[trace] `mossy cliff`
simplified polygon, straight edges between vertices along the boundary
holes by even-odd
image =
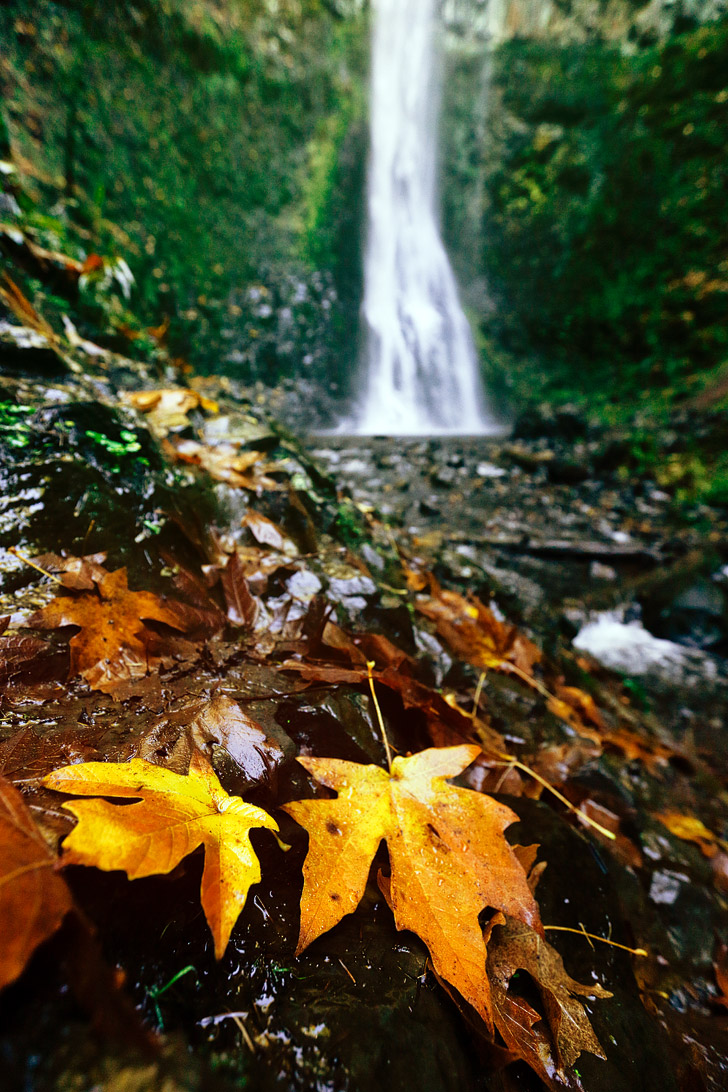
[[[615,20],[616,5],[597,5],[604,22],[587,34],[574,3],[571,24],[562,9],[560,28],[571,27],[571,38],[544,30],[530,38],[510,37],[496,49],[487,71],[482,50],[463,51],[450,79],[444,153],[445,222],[482,338],[488,378],[515,397],[583,398],[662,412],[697,398],[709,399],[728,359],[728,337],[723,320],[728,289],[728,263],[725,252],[724,197],[728,176],[724,151],[728,137],[728,21],[720,20],[677,33],[689,24],[686,5],[672,6],[675,23],[667,29],[652,3],[653,24]],[[476,123],[472,90],[477,72],[485,73],[487,96],[479,92],[487,118]],[[626,34],[609,40],[606,31],[617,24]],[[645,4],[631,7],[644,17]]]
[[[316,390],[346,390],[356,365],[366,156],[369,4],[362,0],[129,0],[110,6],[83,0],[13,0],[0,8],[3,158],[11,152],[21,185],[4,175],[4,221],[19,215],[41,245],[83,257],[93,248],[126,259],[133,273],[132,308],[155,329],[169,325],[168,345],[198,368],[271,383],[291,379],[317,399]],[[661,418],[698,402],[721,407],[728,342],[722,317],[728,288],[723,218],[728,130],[728,26],[725,0],[444,0],[447,35],[441,139],[444,230],[481,343],[488,382],[516,405],[534,398],[586,401],[613,416],[636,407]],[[121,306],[109,318],[108,338],[120,337],[127,322]]]
[[[222,0],[216,3],[138,0],[103,6],[85,0],[14,0],[0,9],[2,103],[16,166],[40,209],[54,203],[55,230],[94,239],[125,258],[135,275],[134,306],[156,327],[168,316],[173,346],[198,367],[272,381],[301,371],[331,381],[346,364],[331,347],[351,344],[357,314],[360,210],[366,144],[365,91],[368,45],[367,16],[359,0]]]

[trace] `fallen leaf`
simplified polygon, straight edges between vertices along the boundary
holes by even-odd
[[[706,858],[711,859],[717,855],[719,849],[728,849],[728,843],[706,827],[700,819],[692,815],[686,815],[676,811],[667,810],[656,815],[657,819],[674,835],[682,840],[696,844]]]
[[[415,606],[421,613],[435,622],[438,633],[456,654],[480,670],[494,669],[506,671],[513,668],[527,681],[533,672],[533,666],[542,659],[541,651],[514,627],[500,621],[491,610],[475,598],[467,599],[454,592],[437,588],[436,594],[415,597]]]
[[[62,763],[69,764],[94,760],[101,755],[94,745],[94,729],[80,725],[62,732],[54,732],[52,736],[40,734],[28,725],[18,729],[11,737],[0,744],[0,773],[11,782],[34,786],[52,769]]]
[[[556,697],[569,706],[584,719],[599,729],[605,729],[604,721],[601,713],[591,695],[579,688],[561,684],[556,686]]]
[[[287,756],[281,744],[281,737],[267,730],[235,701],[220,693],[207,702],[198,701],[164,717],[143,739],[134,755],[163,766],[178,773],[188,773],[192,755],[197,750],[210,759],[216,747],[222,747],[232,759],[245,781],[254,784],[270,778],[274,770]],[[2,761],[2,745],[0,745],[0,764]]]
[[[29,668],[34,667],[43,659],[49,660],[53,659],[53,651],[45,641],[25,635],[15,634],[0,637],[0,688],[18,676],[26,672]]]
[[[145,627],[142,619],[161,622],[179,631],[184,629],[182,605],[165,602],[149,591],[134,592],[128,589],[126,568],[106,573],[94,577],[95,591],[69,595],[58,595],[44,608],[26,620],[30,628],[53,629],[65,626],[77,626],[80,630],[70,641],[72,675],[81,674],[93,689],[112,694],[122,683],[145,676],[161,659],[150,650],[150,644],[159,638]]]
[[[91,1018],[96,1031],[147,1054],[153,1044],[131,1002],[121,991],[124,979],[122,972],[107,967],[92,926],[75,906],[67,885],[55,869],[57,859],[50,851],[18,790],[0,777],[0,969],[0,990],[9,985],[19,977],[36,949],[63,926],[62,958],[66,977],[78,1002]]]
[[[164,437],[171,431],[189,426],[188,413],[199,408],[215,414],[218,410],[217,405],[194,391],[184,388],[173,388],[149,391],[123,392],[121,396],[123,400],[139,411],[145,413],[151,431],[159,437]]]
[[[242,520],[242,525],[248,529],[259,544],[267,546],[276,551],[289,557],[296,557],[299,553],[294,543],[276,523],[259,513],[249,509]]]
[[[250,841],[250,828],[263,827],[277,831],[277,824],[267,812],[226,793],[209,763],[199,752],[193,755],[187,777],[136,758],[127,763],[88,763],[65,767],[44,778],[46,787],[74,795],[138,798],[138,803],[122,807],[100,799],[62,805],[80,821],[63,843],[63,863],[95,866],[105,871],[122,870],[132,879],[169,872],[202,844],[206,852],[201,888],[202,906],[214,940],[216,958],[221,959],[233,928],[245,904],[249,888],[260,881],[260,866]]]
[[[719,992],[717,996],[712,999],[714,1003],[728,1009],[728,946],[720,942],[717,946],[715,957],[713,961],[713,966],[716,982]]]
[[[0,298],[15,316],[24,326],[33,330],[45,337],[53,345],[57,344],[58,339],[53,329],[42,316],[38,313],[29,300],[11,277],[4,271],[3,276],[4,284],[0,286]]]
[[[56,931],[73,905],[70,893],[64,881],[54,870],[55,860],[37,828],[19,791],[0,776],[0,922],[0,990],[19,977],[36,948]]]
[[[582,985],[567,975],[561,956],[539,933],[519,922],[504,919],[499,913],[490,924],[492,934],[488,946],[488,972],[492,993],[495,1023],[508,1048],[526,1061],[552,1088],[579,1087],[567,1072],[583,1051],[606,1058],[578,996],[590,998],[607,998],[613,996],[598,984]],[[551,1033],[552,1043],[535,1027],[544,1017],[511,988],[516,971],[525,971],[535,983],[541,996],[545,1018]]]
[[[540,929],[538,909],[528,885],[526,873],[502,833],[517,817],[508,807],[478,793],[448,785],[446,779],[459,775],[480,753],[478,746],[464,746],[427,750],[407,758],[395,757],[391,774],[381,768],[332,759],[298,758],[309,774],[339,794],[336,799],[293,802],[283,807],[309,834],[309,850],[305,862],[298,954],[358,906],[366,885],[372,861],[382,840],[387,842],[391,866],[390,896],[397,928],[415,931],[428,946],[437,974],[453,985],[491,1027],[490,993],[485,972],[486,949],[478,916],[486,906],[500,909]]]
[[[283,487],[264,473],[269,464],[262,464],[264,456],[261,452],[253,451],[239,452],[238,448],[231,444],[221,444],[214,447],[208,446],[193,440],[183,440],[167,447],[170,454],[181,462],[197,466],[206,471],[213,479],[238,488],[242,488],[258,493],[263,490],[280,491]]]
[[[43,554],[32,559],[40,568],[54,574],[60,574],[59,578],[63,586],[71,590],[93,590],[95,581],[101,580],[108,570],[103,567],[107,554],[103,552],[82,557],[65,556],[54,554]]]
[[[600,803],[588,798],[581,801],[579,805],[579,811],[584,815],[612,833],[614,837],[611,841],[597,829],[592,828],[591,835],[608,849],[623,865],[633,868],[640,868],[643,864],[641,850],[622,832],[620,817]]]
[[[244,565],[237,550],[230,558],[221,574],[221,582],[227,607],[227,619],[235,625],[252,629],[258,616],[259,604],[251,592],[245,573]]]
[[[605,748],[615,750],[621,753],[628,762],[635,761],[641,761],[652,774],[657,775],[660,767],[666,767],[671,759],[677,757],[689,762],[689,757],[678,750],[662,743],[658,740],[649,738],[646,734],[641,736],[627,728],[621,727],[607,732],[601,732],[596,736]]]

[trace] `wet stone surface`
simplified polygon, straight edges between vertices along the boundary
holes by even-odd
[[[725,1073],[713,962],[716,939],[728,940],[726,855],[720,842],[712,856],[669,832],[656,816],[668,807],[697,814],[720,839],[728,834],[716,747],[725,710],[720,639],[690,652],[716,668],[686,679],[626,679],[581,656],[570,642],[590,612],[651,603],[684,635],[686,612],[715,618],[722,586],[686,560],[700,536],[672,519],[668,500],[643,483],[628,487],[595,470],[596,451],[559,449],[552,439],[396,442],[328,438],[308,444],[315,461],[279,433],[233,384],[208,381],[201,387],[220,412],[200,411],[160,440],[104,375],[49,384],[17,376],[5,385],[10,424],[3,434],[6,528],[0,606],[16,641],[30,612],[47,603],[58,587],[14,554],[109,552],[109,569],[127,564],[132,584],[184,602],[201,628],[170,644],[158,667],[127,694],[102,694],[69,673],[68,633],[35,635],[49,644],[40,659],[24,661],[19,648],[2,678],[0,773],[19,787],[50,845],[69,831],[72,819],[40,779],[47,770],[78,761],[143,758],[184,773],[193,747],[204,751],[228,791],[272,812],[280,823],[282,846],[265,830],[251,836],[263,870],[219,964],[200,906],[201,852],[187,858],[168,875],[129,882],[121,873],[74,867],[65,873],[78,905],[95,925],[107,961],[125,969],[127,991],[149,1025],[165,1034],[161,1053],[147,1062],[94,1035],[64,976],[62,935],[39,950],[24,976],[0,997],[0,1056],[11,1092],[259,1089],[263,1092],[405,1090],[512,1092],[546,1087],[536,1074],[488,1043],[466,1008],[435,979],[424,944],[412,933],[398,933],[374,875],[388,863],[381,847],[360,908],[295,957],[306,833],[279,809],[289,801],[325,793],[294,759],[309,754],[383,766],[386,755],[366,679],[366,660],[376,662],[378,697],[394,749],[401,754],[495,733],[577,806],[619,829],[614,846],[578,820],[522,770],[483,760],[466,771],[461,784],[493,794],[520,817],[507,833],[512,844],[539,844],[538,860],[548,862],[537,889],[544,922],[650,949],[648,960],[563,932],[548,934],[571,976],[614,993],[585,1005],[608,1060],[582,1053],[569,1087],[590,1092],[719,1090]],[[419,610],[401,561],[433,571],[439,582],[492,603],[494,616],[516,624],[552,656],[530,681],[505,670],[482,671],[459,655]],[[171,464],[164,444],[203,437],[213,451],[235,438],[237,456],[262,449],[269,485],[255,489],[207,478],[198,466]],[[599,733],[586,716],[574,727],[545,684],[586,688],[602,713]],[[524,971],[517,989],[541,1013],[543,1003]],[[233,557],[248,567],[245,587],[229,568]],[[664,568],[677,587],[674,593],[654,578]],[[713,531],[718,554],[724,527],[716,516]]]

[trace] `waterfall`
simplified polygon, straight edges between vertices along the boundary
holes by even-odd
[[[368,225],[363,312],[366,361],[365,388],[354,426],[358,433],[396,435],[499,432],[501,428],[489,410],[481,386],[477,358],[470,329],[460,304],[456,282],[439,233],[437,209],[437,135],[440,94],[435,48],[437,0],[375,0],[371,88],[371,147],[368,184]]]

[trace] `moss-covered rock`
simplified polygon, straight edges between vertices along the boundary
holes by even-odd
[[[339,369],[337,350],[351,342],[339,300],[351,304],[353,248],[365,146],[362,127],[368,32],[361,4],[254,0],[194,5],[178,0],[163,5],[142,0],[102,7],[84,0],[14,0],[0,10],[0,45],[4,59],[2,94],[12,144],[27,188],[44,209],[54,204],[82,240],[92,236],[110,254],[122,254],[135,274],[134,309],[155,328],[169,315],[171,344],[202,367],[273,381],[296,370],[303,358],[312,356],[323,380]],[[304,291],[317,311],[313,325],[324,326],[327,356],[311,348],[311,319],[299,320],[259,350],[260,308],[250,286],[284,298]],[[316,272],[332,299],[312,282]],[[291,277],[304,286],[289,292]]]

